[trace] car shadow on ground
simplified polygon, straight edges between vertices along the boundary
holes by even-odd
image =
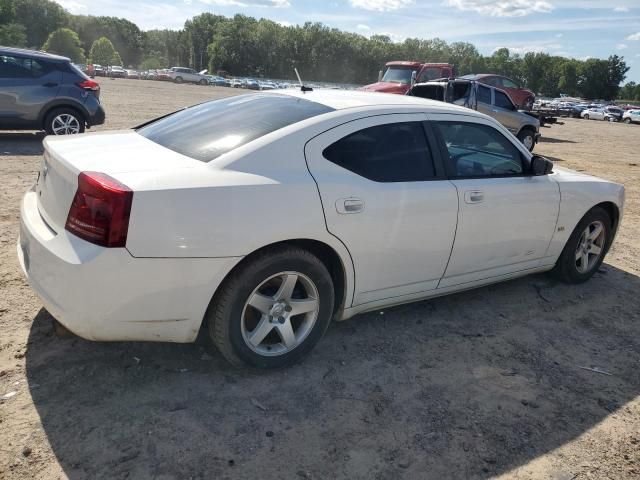
[[[543,135],[542,135],[539,140],[540,143],[577,143],[576,141],[565,139],[560,139]]]
[[[32,155],[37,156],[43,154],[44,150],[42,142],[45,136],[45,132],[12,132],[10,133],[0,133],[0,157],[5,156]]]
[[[582,285],[563,285],[542,274],[455,295],[375,312],[333,325],[311,355],[300,365],[274,372],[259,373],[232,369],[215,352],[211,355],[197,345],[138,343],[94,343],[74,337],[60,339],[53,334],[50,315],[42,309],[33,320],[26,353],[27,376],[32,398],[51,446],[66,475],[71,478],[411,478],[487,478],[510,471],[578,437],[640,394],[640,298],[640,278],[606,264],[592,280]],[[541,472],[541,478],[575,478],[579,471]],[[599,368],[610,375],[580,368]]]

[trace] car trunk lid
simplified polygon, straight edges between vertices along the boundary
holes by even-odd
[[[43,143],[45,149],[40,170],[37,178],[36,189],[40,214],[52,230],[59,232],[64,228],[72,201],[76,192],[80,172],[86,171],[100,172],[117,179],[119,174],[133,172],[158,171],[170,169],[193,168],[203,163],[167,149],[141,136],[135,132],[127,130],[92,134],[84,134],[71,137],[46,137]]]

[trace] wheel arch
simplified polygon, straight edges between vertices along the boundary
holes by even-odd
[[[90,116],[86,109],[82,106],[74,102],[67,102],[63,100],[55,102],[49,104],[44,108],[42,110],[39,119],[38,124],[42,129],[46,129],[45,121],[51,112],[55,110],[64,108],[74,110],[83,116],[85,123]]]
[[[229,277],[240,268],[241,268],[258,255],[262,253],[266,250],[287,246],[295,246],[311,252],[319,258],[327,268],[332,278],[334,286],[335,301],[334,306],[334,318],[340,319],[339,313],[345,308],[345,305],[351,297],[348,291],[354,287],[350,283],[349,273],[351,258],[345,259],[329,244],[319,240],[304,238],[297,238],[275,242],[261,247],[242,258],[225,276],[213,293],[211,298],[214,299]],[[205,327],[205,321],[203,321],[201,326]]]
[[[591,209],[598,207],[604,209],[609,215],[613,224],[611,226],[612,232],[610,243],[612,243],[617,231],[619,225],[620,217],[620,211],[618,206],[614,202],[610,201],[606,201],[595,205]]]

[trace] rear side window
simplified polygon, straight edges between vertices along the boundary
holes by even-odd
[[[201,104],[180,111],[138,128],[136,132],[152,141],[179,153],[204,162],[208,162],[230,151],[276,130],[312,117],[333,111],[333,109],[322,104],[287,95],[269,94],[255,94],[230,97]]]
[[[37,60],[30,58],[0,55],[0,78],[37,78],[49,72],[54,69],[53,65],[45,61]]]
[[[367,128],[351,134],[332,144],[323,151],[323,156],[328,160],[337,165],[363,177],[378,182],[411,182],[429,180],[435,177],[434,164],[421,121],[388,124]]]
[[[491,89],[487,87],[480,85],[478,85],[478,101],[487,104],[491,104]]]

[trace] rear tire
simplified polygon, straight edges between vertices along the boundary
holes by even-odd
[[[535,131],[530,128],[524,128],[518,133],[517,137],[521,142],[529,151],[533,151],[535,144]]]
[[[288,246],[269,249],[258,254],[231,274],[223,283],[211,302],[205,316],[210,339],[224,357],[234,366],[249,366],[264,369],[283,367],[295,363],[307,355],[325,333],[333,315],[334,291],[332,279],[325,265],[313,254],[300,248]],[[289,281],[290,289],[284,286]]]
[[[583,118],[587,120],[589,120],[589,116],[587,113]]]
[[[585,282],[599,269],[611,244],[612,222],[610,216],[605,210],[599,207],[593,207],[581,220],[575,228],[568,240],[552,272],[558,278],[567,283],[576,284]],[[598,234],[600,228],[602,233]]]
[[[84,115],[74,109],[68,108],[56,108],[47,114],[44,125],[47,134],[52,135],[66,135],[82,133],[85,131],[85,125],[86,121]]]

